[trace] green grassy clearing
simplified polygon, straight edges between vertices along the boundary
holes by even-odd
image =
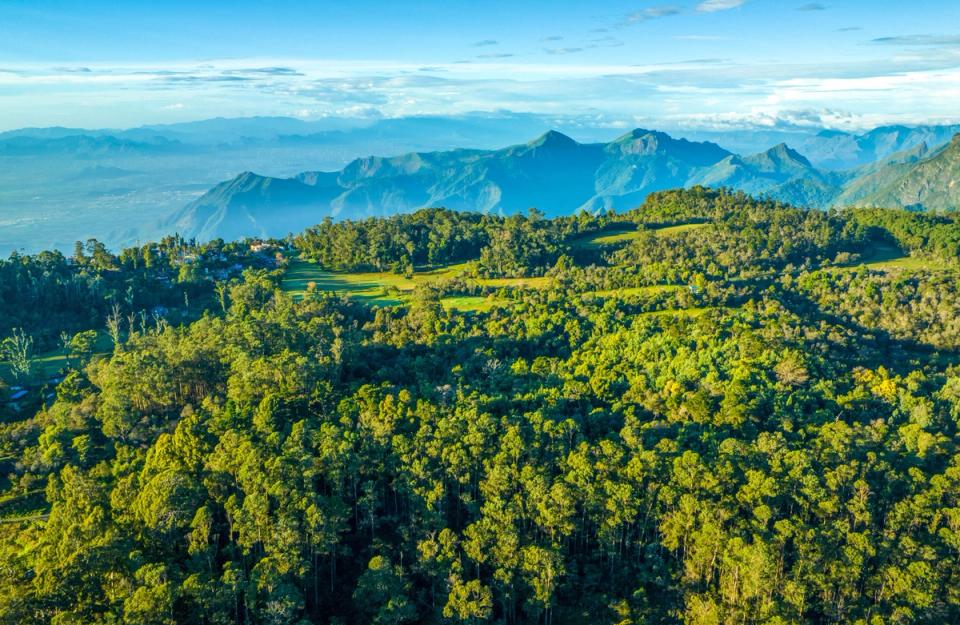
[[[66,367],[68,359],[67,350],[60,348],[37,354],[32,361],[32,370],[29,379],[23,381],[28,384],[38,384],[54,376]],[[110,353],[113,347],[112,340],[105,332],[100,332],[94,345],[94,354],[99,355]],[[12,375],[8,363],[0,361],[0,378],[12,383]]]
[[[572,242],[572,247],[576,249],[598,249],[606,246],[615,245],[631,241],[641,236],[644,230],[639,230],[632,226],[627,227],[620,227],[581,237]]]
[[[637,239],[649,232],[657,236],[671,236],[704,227],[709,224],[701,223],[690,223],[658,228],[645,228],[623,227],[605,231],[586,237],[574,242],[573,247],[583,249],[595,249],[627,242]]]
[[[445,297],[441,301],[442,306],[446,309],[456,310],[460,312],[484,312],[489,310],[496,305],[501,305],[508,302],[502,298],[498,298],[492,296],[457,296]]]
[[[633,287],[595,291],[586,294],[599,297],[628,298],[632,297],[656,295],[660,293],[674,292],[684,288],[680,285],[652,285],[654,286]]]
[[[670,309],[640,313],[640,316],[665,316],[688,317],[699,317],[711,311],[721,309],[724,307],[714,307],[698,307],[682,309]]]
[[[687,224],[683,224],[661,228],[654,229],[653,232],[658,236],[671,236],[685,232],[700,229],[710,224],[704,223],[689,223]]]
[[[890,245],[878,245],[870,252],[864,255],[859,261],[842,266],[827,268],[826,271],[849,272],[864,268],[875,271],[891,272],[898,271],[933,271],[949,269],[952,265],[944,261],[936,259],[912,257],[903,254],[902,250]]]
[[[415,272],[411,278],[387,272],[335,272],[322,269],[314,263],[292,258],[281,283],[282,290],[297,299],[302,298],[308,291],[312,282],[315,289],[343,294],[363,302],[383,306],[403,305],[416,286],[454,277],[470,268],[470,262]],[[505,299],[489,296],[452,296],[441,300],[445,308],[463,311],[486,311],[497,303],[505,303]],[[494,288],[546,288],[552,281],[546,277],[530,278],[475,279],[471,281],[482,286]]]
[[[418,285],[453,277],[469,268],[469,262],[416,273],[410,278],[391,273],[359,272],[352,273],[327,271],[308,261],[293,259],[282,281],[282,289],[296,298],[301,298],[308,292],[311,281],[317,290],[340,293],[366,303],[384,306],[400,305],[406,302],[411,291]],[[486,311],[497,305],[505,304],[509,300],[490,295],[486,296],[452,296],[443,298],[441,302],[445,309],[466,312]],[[548,277],[518,278],[473,279],[472,282],[485,287],[496,288],[540,289],[549,287],[553,280]],[[594,296],[625,298],[648,296],[682,289],[681,285],[656,285],[650,286],[605,290],[589,293]]]
[[[0,496],[0,522],[15,522],[37,518],[46,514],[47,506],[44,490],[40,489],[25,493]]]
[[[313,263],[298,259],[292,259],[281,283],[281,289],[299,300],[308,292],[310,283],[314,284],[317,290],[341,293],[372,304],[385,305],[396,305],[402,303],[406,295],[418,285],[453,277],[467,269],[469,262],[430,270],[415,272],[411,278],[387,272],[334,272],[323,269]]]
[[[586,240],[584,247],[594,248],[617,244],[634,240],[643,234],[646,230],[629,229],[631,230],[617,230]]]
[[[548,277],[533,277],[529,278],[507,278],[485,279],[477,279],[473,281],[478,284],[485,286],[496,288],[515,288],[536,289],[545,288],[551,285],[552,279]]]
[[[902,270],[910,271],[933,270],[943,270],[949,268],[948,264],[938,260],[908,257],[907,256],[887,261],[876,261],[868,263],[865,265],[871,269],[888,272]]]

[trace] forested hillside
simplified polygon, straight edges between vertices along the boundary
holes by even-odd
[[[960,263],[960,222],[956,217],[889,210],[808,211],[730,191],[699,188],[655,193],[628,213],[548,219],[535,211],[507,217],[432,209],[386,219],[321,223],[286,241],[198,244],[175,238],[113,254],[93,241],[70,258],[49,254],[0,261],[0,336],[3,342],[0,528],[0,623],[169,625],[366,624],[878,624],[960,622]]]

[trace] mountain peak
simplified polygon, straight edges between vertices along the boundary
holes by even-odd
[[[796,151],[789,147],[789,145],[784,142],[782,142],[768,149],[766,153],[773,154],[778,154],[789,155],[798,154]]]
[[[668,145],[678,143],[676,140],[666,133],[637,128],[619,137],[609,144],[624,153],[643,154],[654,154]]]
[[[761,155],[781,164],[790,162],[791,163],[798,164],[804,167],[812,168],[812,165],[807,158],[795,150],[791,148],[785,143],[780,143],[766,151]]]
[[[658,131],[653,131],[641,128],[636,128],[632,130],[614,140],[615,143],[630,141],[635,140],[648,135],[662,135],[666,134]]]
[[[244,171],[232,179],[220,184],[237,188],[251,188],[257,185],[263,184],[268,178],[268,177],[249,171]]]
[[[667,158],[676,158],[698,167],[713,165],[732,154],[714,143],[692,141],[682,138],[677,139],[664,132],[637,128],[619,137],[612,142],[606,145],[607,152],[626,156],[643,157],[650,157],[661,156]]]
[[[568,136],[555,130],[550,130],[528,144],[529,147],[563,148],[578,145],[575,140]]]

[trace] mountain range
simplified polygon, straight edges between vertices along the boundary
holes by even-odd
[[[891,159],[875,170],[857,178],[851,182],[837,200],[837,204],[844,205],[855,204],[876,207],[901,207],[917,210],[955,210],[960,207],[960,133],[947,144],[931,152],[925,144],[899,155],[898,160]]]
[[[800,152],[782,143],[760,153],[744,156],[735,154],[714,143],[674,138],[664,132],[636,129],[608,143],[581,143],[553,130],[530,142],[496,150],[457,150],[433,152],[415,152],[399,156],[358,158],[337,172],[305,172],[291,178],[275,178],[247,172],[216,186],[165,221],[161,226],[198,239],[279,236],[302,229],[325,218],[359,218],[388,215],[432,206],[508,214],[535,207],[551,217],[580,211],[623,210],[635,207],[651,192],[695,185],[729,187],[803,206],[821,208],[849,205],[904,207],[915,209],[949,209],[960,207],[960,138],[932,150],[924,142],[914,143],[901,131],[875,131],[870,154],[884,154],[880,160],[842,172],[816,166]],[[857,144],[861,150],[869,143],[862,138]],[[928,130],[921,130],[919,136],[935,136]]]
[[[960,130],[958,126],[886,126],[859,133],[787,124],[719,130],[672,127],[663,132],[633,131],[612,142],[618,124],[603,119],[498,112],[439,117],[422,116],[391,119],[328,118],[310,121],[286,117],[221,118],[127,129],[25,128],[0,133],[0,255],[54,248],[69,251],[77,239],[97,238],[113,248],[169,234],[173,228],[204,236],[282,233],[329,215],[340,217],[390,213],[437,201],[459,207],[510,212],[537,206],[549,212],[631,206],[657,188],[694,184],[729,185],[756,193],[768,193],[805,205],[820,206],[865,201],[898,180],[919,160],[930,158]],[[902,205],[952,205],[949,193],[938,201],[925,191],[926,200],[906,197],[924,191],[923,181],[901,188]],[[542,140],[516,145],[518,140],[535,136]],[[402,155],[355,159],[364,154]],[[948,190],[951,180],[948,166],[944,174]]]
[[[491,149],[558,127],[576,132],[576,137],[592,140],[609,136],[609,129],[589,126],[589,121],[504,112],[438,117],[421,116],[392,119],[329,118],[310,121],[286,117],[219,118],[182,123],[149,125],[131,129],[25,128],[0,133],[0,257],[15,250],[26,254],[53,248],[69,251],[77,239],[97,238],[113,248],[169,234],[158,223],[219,182],[247,169],[275,177],[288,177],[308,169],[340,169],[358,155],[446,150],[464,146]]]

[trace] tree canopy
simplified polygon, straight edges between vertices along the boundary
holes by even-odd
[[[27,411],[3,413],[4,496],[0,501],[0,623],[222,625],[421,623],[576,624],[814,624],[947,623],[960,621],[960,396],[958,223],[951,218],[890,211],[815,212],[724,191],[694,190],[657,193],[636,210],[620,215],[544,219],[536,213],[506,218],[434,210],[389,219],[322,224],[293,239],[291,250],[333,269],[405,271],[414,266],[476,261],[475,274],[419,287],[407,305],[382,308],[316,289],[296,300],[279,288],[282,272],[238,244],[169,242],[113,256],[101,249],[70,262],[55,253],[0,262],[0,291],[53,312],[21,312],[4,296],[0,316],[9,336],[66,337],[70,355],[49,394],[35,393]],[[442,305],[444,297],[467,293],[504,293],[489,309],[463,313]],[[894,270],[870,263],[872,250],[894,247],[914,262]],[[116,303],[122,320],[115,344],[100,352],[94,345]],[[538,288],[490,286],[485,278],[548,277]],[[163,305],[181,316],[140,318],[140,310]],[[608,245],[585,244],[611,231],[631,234]],[[187,256],[196,264],[190,281],[173,277]],[[220,273],[238,262],[244,271]]]

